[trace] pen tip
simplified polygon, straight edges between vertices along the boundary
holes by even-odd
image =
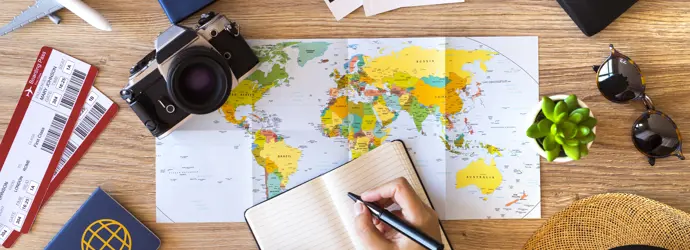
[[[354,201],[357,202],[355,201],[359,201],[361,200],[360,196],[357,195],[350,192],[348,192],[348,196]]]

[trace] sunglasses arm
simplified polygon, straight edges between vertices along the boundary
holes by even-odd
[[[613,44],[609,44],[609,47],[611,54],[612,55],[616,53],[617,53],[617,51],[614,46]]]
[[[677,157],[681,160],[685,160],[685,156],[683,155],[682,151],[679,150],[676,154]]]
[[[611,56],[610,54],[611,58],[613,56],[617,53],[616,49],[615,49],[613,44],[611,44],[610,43],[609,48],[611,52]],[[599,72],[599,70],[601,67],[601,65],[593,65],[592,68],[594,72]]]

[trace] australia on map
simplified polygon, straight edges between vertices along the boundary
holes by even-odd
[[[243,212],[247,207],[276,195],[362,155],[386,142],[399,139],[404,141],[435,208],[442,219],[541,218],[539,156],[527,148],[529,139],[524,136],[526,122],[524,117],[538,101],[538,42],[536,37],[488,37],[466,38],[442,38],[275,40],[250,40],[250,44],[261,61],[258,70],[235,86],[224,106],[215,113],[195,117],[169,136],[157,142],[157,222],[210,222],[243,221]]]

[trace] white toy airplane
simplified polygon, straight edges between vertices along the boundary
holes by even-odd
[[[36,0],[36,3],[28,9],[24,11],[18,16],[13,19],[10,23],[0,28],[0,36],[4,35],[10,32],[20,28],[40,18],[47,16],[55,23],[59,25],[61,19],[53,13],[63,8],[68,9],[91,25],[99,29],[107,31],[111,31],[112,29],[110,24],[102,15],[79,0]]]

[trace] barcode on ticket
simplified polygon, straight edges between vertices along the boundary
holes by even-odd
[[[64,152],[57,167],[54,173],[58,173],[64,166],[77,149],[77,144],[70,139],[68,142]]]
[[[68,162],[75,156],[77,151],[81,148],[86,138],[91,135],[99,124],[103,122],[107,112],[114,106],[114,103],[101,92],[93,87],[87,99],[86,104],[78,121],[70,137],[56,169],[53,175],[55,179],[64,168],[70,168],[74,166],[67,166]]]
[[[76,69],[74,69],[70,79],[70,81],[66,89],[64,96],[60,102],[60,105],[71,110],[74,105],[76,101],[82,86],[86,78],[86,74]]]
[[[42,150],[51,154],[55,151],[56,148],[61,135],[63,131],[67,121],[66,117],[58,113],[56,113],[52,121],[49,129],[47,133],[44,141],[41,147]]]
[[[74,132],[79,138],[83,140],[93,129],[99,120],[102,118],[106,111],[105,107],[99,103],[95,103],[91,110],[88,112],[84,118],[78,125]]]

